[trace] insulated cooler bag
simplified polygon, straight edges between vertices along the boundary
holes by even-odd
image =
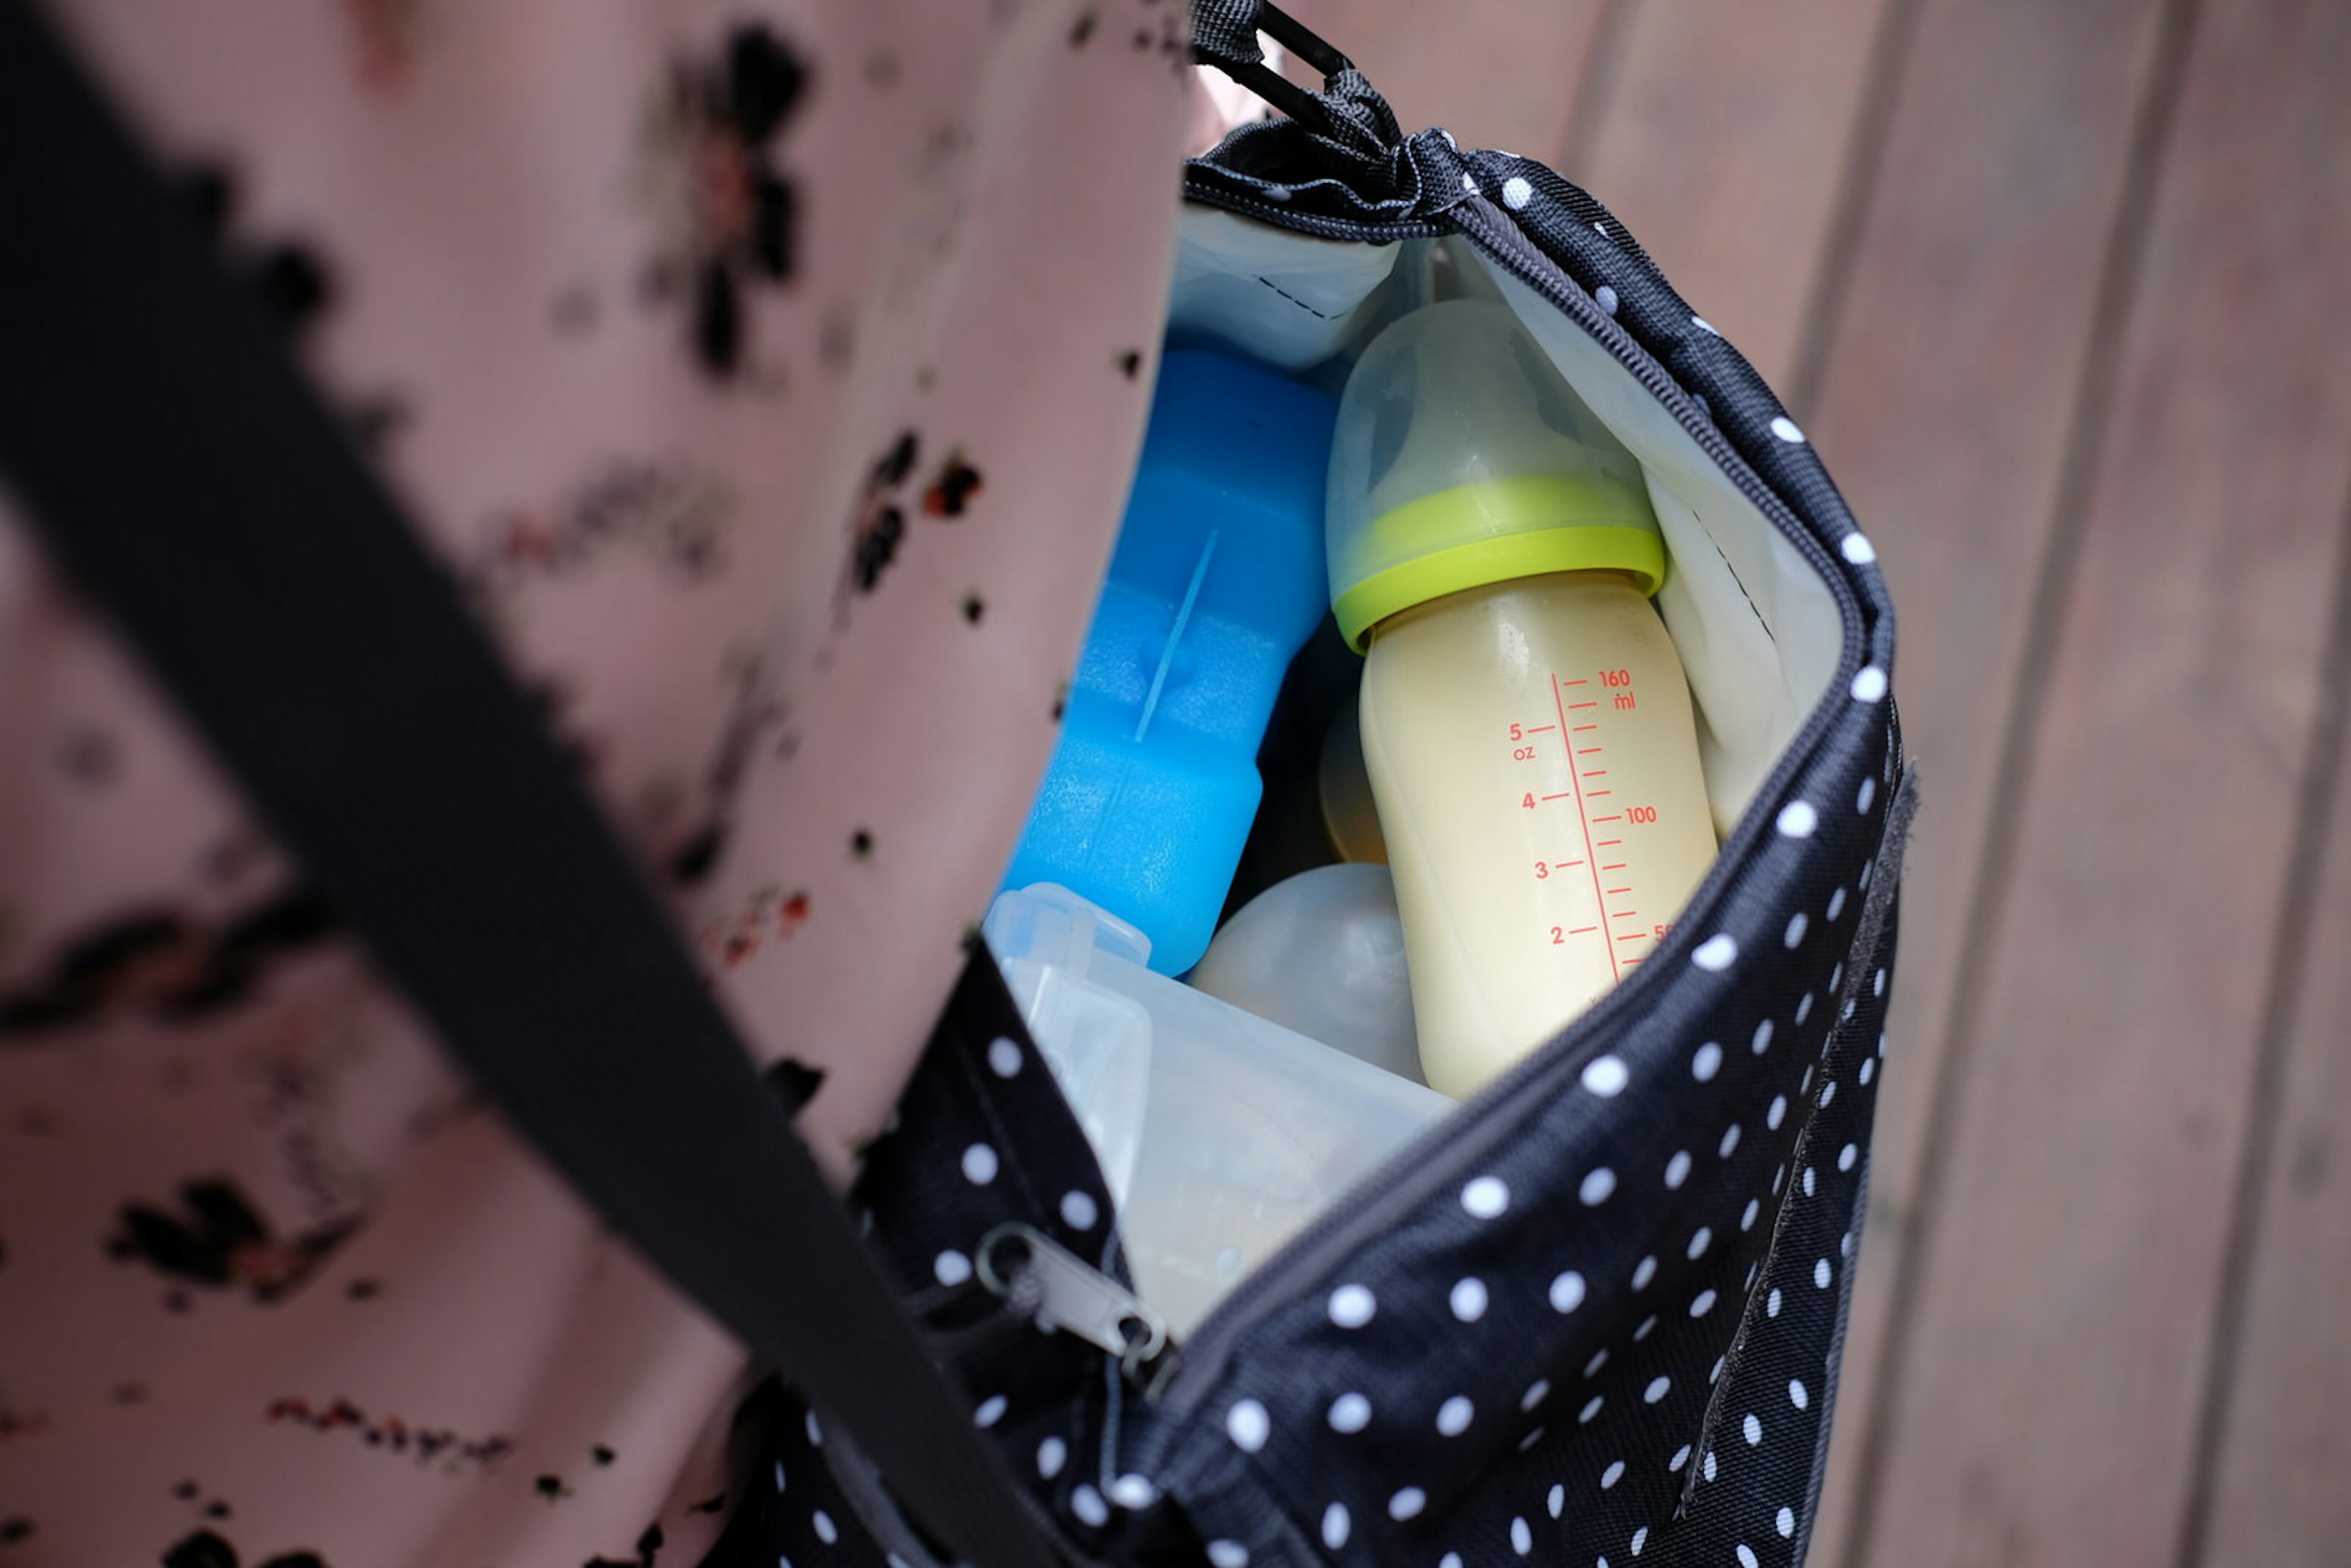
[[[1129,1287],[1114,1207],[1091,1151],[980,942],[898,1111],[845,1207],[827,1190],[648,891],[389,499],[277,356],[230,329],[156,342],[64,284],[52,334],[13,344],[0,392],[0,455],[73,576],[108,610],[486,1091],[603,1216],[780,1373],[757,1397],[721,1561],[793,1564],[1793,1564],[1802,1560],[1822,1479],[1861,1223],[1896,936],[1900,852],[1913,795],[1891,693],[1894,618],[1873,552],[1798,427],[1734,348],[1689,308],[1605,207],[1536,162],[1429,131],[1407,136],[1360,72],[1273,8],[1234,0],[1195,6],[1196,51],[1284,110],[1190,165],[1167,337],[1306,375],[1345,362],[1425,277],[1503,303],[1643,466],[1674,567],[1658,601],[1690,676],[1721,857],[1646,965],[1572,1025],[1333,1204],[1178,1342]],[[154,466],[235,494],[193,553],[45,374],[66,363],[194,378],[250,415],[248,445],[173,453]],[[204,315],[202,265],[167,230],[166,200],[99,110],[59,72],[41,109],[92,226],[163,279],[159,307]],[[388,794],[365,785],[372,714],[431,702],[452,764]],[[1324,74],[1319,93],[1275,77],[1259,53],[1261,26]],[[273,522],[325,516],[306,558],[269,557]],[[371,582],[362,602],[288,580]]]

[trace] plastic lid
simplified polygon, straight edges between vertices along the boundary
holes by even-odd
[[[1504,304],[1457,299],[1414,311],[1381,333],[1362,357],[1344,390],[1334,438],[1326,514],[1328,570],[1334,613],[1343,634],[1360,652],[1379,620],[1443,595],[1509,579],[1563,570],[1610,570],[1630,573],[1645,593],[1654,593],[1666,577],[1667,555],[1638,462],[1580,400]]]

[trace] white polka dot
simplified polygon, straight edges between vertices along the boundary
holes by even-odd
[[[1614,1171],[1605,1166],[1594,1168],[1586,1175],[1580,1185],[1579,1196],[1583,1203],[1588,1207],[1595,1207],[1606,1200],[1615,1189],[1616,1180]]]
[[[1872,807],[1876,790],[1876,779],[1865,778],[1856,794],[1855,806],[1858,814],[1867,814]]]
[[[1595,220],[1593,225],[1595,231],[1605,237],[1609,233],[1606,223]]]
[[[1226,1538],[1209,1542],[1206,1550],[1208,1560],[1213,1568],[1249,1568],[1250,1558],[1247,1548],[1239,1542]]]
[[[829,1545],[836,1542],[839,1535],[837,1525],[825,1511],[820,1509],[812,1511],[811,1523],[815,1533],[822,1542]]]
[[[1787,1167],[1783,1161],[1775,1170],[1771,1186],[1771,1191],[1775,1197],[1779,1194],[1784,1182]]]
[[[1740,1222],[1740,1228],[1743,1233],[1751,1229],[1760,1213],[1760,1200],[1750,1198],[1742,1212]]]
[[[1786,1095],[1774,1096],[1767,1111],[1767,1127],[1775,1131],[1782,1124],[1787,1108]]]
[[[1439,1559],[1438,1568],[1463,1568],[1463,1561],[1458,1552],[1448,1552]]]
[[[813,1447],[821,1448],[823,1444],[822,1431],[819,1419],[814,1410],[810,1409],[804,1414],[804,1428],[810,1444]]]
[[[1806,1021],[1813,1007],[1815,1000],[1813,993],[1808,992],[1801,998],[1794,1015],[1794,1022],[1800,1026]]]
[[[982,1427],[989,1427],[1001,1418],[1008,1406],[1008,1401],[1004,1396],[992,1396],[979,1405],[975,1411],[974,1419],[977,1425]]]
[[[1750,1040],[1750,1053],[1759,1056],[1767,1052],[1775,1033],[1775,1027],[1771,1019],[1766,1019],[1759,1022]]]
[[[1481,1281],[1473,1277],[1463,1279],[1456,1283],[1449,1295],[1449,1304],[1456,1318],[1465,1323],[1475,1322],[1485,1314],[1489,1302],[1489,1292]]]
[[[1851,694],[1855,699],[1866,704],[1876,704],[1886,695],[1888,686],[1887,678],[1883,670],[1873,664],[1865,666],[1855,675],[1851,686]]]
[[[1361,1284],[1345,1284],[1334,1290],[1329,1298],[1327,1308],[1331,1321],[1339,1327],[1349,1329],[1359,1328],[1370,1322],[1376,1312],[1376,1301],[1371,1291]]]
[[[1489,1219],[1498,1218],[1508,1209],[1510,1196],[1507,1185],[1499,1177],[1485,1176],[1474,1179],[1464,1186],[1460,1199],[1463,1208],[1475,1218]]]
[[[1677,1473],[1687,1463],[1690,1456],[1691,1449],[1689,1445],[1685,1444],[1676,1451],[1669,1462],[1668,1469],[1670,1473]]]
[[[961,1159],[961,1168],[967,1179],[977,1186],[991,1183],[998,1172],[999,1163],[996,1151],[986,1144],[975,1144],[967,1148]]]
[[[1042,1479],[1050,1479],[1059,1474],[1067,1460],[1067,1444],[1060,1437],[1048,1437],[1041,1441],[1037,1450],[1035,1463],[1039,1474]]]
[[[1587,1381],[1596,1375],[1606,1364],[1609,1358],[1609,1352],[1604,1347],[1596,1351],[1587,1361],[1583,1369],[1583,1375]]]
[[[1529,204],[1532,194],[1531,186],[1528,181],[1521,177],[1512,176],[1505,181],[1501,193],[1504,204],[1511,210],[1521,210]]]
[[[1719,1044],[1710,1041],[1702,1044],[1693,1057],[1692,1072],[1695,1079],[1702,1082],[1711,1081],[1719,1071],[1724,1055]]]
[[[1521,1411],[1531,1411],[1546,1398],[1551,1389],[1548,1380],[1539,1378],[1530,1385],[1521,1396],[1520,1406]]]
[[[1750,1548],[1743,1543],[1736,1545],[1736,1556],[1741,1568],[1758,1568],[1758,1559]]]
[[[1634,1270],[1631,1278],[1632,1289],[1637,1291],[1646,1288],[1655,1276],[1658,1266],[1657,1260],[1653,1256],[1645,1256]]]
[[[1596,1395],[1589,1399],[1578,1414],[1579,1424],[1587,1424],[1595,1417],[1603,1407],[1604,1400],[1603,1396]]]
[[[1719,332],[1712,324],[1702,318],[1693,315],[1691,319],[1692,324],[1702,331],[1711,336],[1720,337]]]
[[[1733,1123],[1726,1131],[1719,1142],[1718,1152],[1719,1157],[1728,1158],[1735,1150],[1740,1141],[1740,1128],[1739,1124]]]
[[[1514,1552],[1517,1555],[1525,1556],[1531,1553],[1532,1546],[1531,1530],[1523,1517],[1515,1517],[1510,1521],[1510,1538]]]
[[[1792,916],[1783,933],[1783,945],[1792,950],[1801,945],[1808,927],[1808,916],[1801,910]]]
[[[1228,1435],[1235,1445],[1246,1452],[1257,1452],[1262,1448],[1270,1437],[1270,1417],[1264,1405],[1252,1398],[1242,1398],[1228,1408],[1226,1424]]]
[[[1608,285],[1603,284],[1594,291],[1593,300],[1604,313],[1613,317],[1616,314],[1619,302],[1617,291]]]
[[[1600,1477],[1599,1485],[1603,1490],[1612,1489],[1622,1479],[1626,1468],[1625,1462],[1620,1458],[1608,1465]]]
[[[1814,1197],[1816,1188],[1816,1179],[1814,1167],[1808,1166],[1803,1168],[1801,1179],[1803,1192],[1806,1197]]]
[[[1824,913],[1825,919],[1833,924],[1840,917],[1847,899],[1846,890],[1841,885],[1833,892]]]
[[[1368,1425],[1372,1415],[1372,1407],[1366,1396],[1358,1392],[1346,1392],[1333,1400],[1327,1413],[1327,1422],[1333,1430],[1343,1433],[1359,1432]]]
[[[1834,993],[1840,988],[1844,966],[1841,962],[1833,967],[1827,988]]]
[[[1598,1097],[1610,1098],[1621,1092],[1629,1082],[1629,1071],[1623,1060],[1612,1054],[1597,1057],[1582,1071],[1581,1082],[1584,1089]]]
[[[1719,971],[1728,968],[1737,958],[1738,949],[1735,939],[1726,933],[1718,933],[1698,946],[1692,953],[1692,962],[1705,969]]]
[[[1071,1228],[1081,1231],[1091,1230],[1099,1219],[1098,1207],[1092,1196],[1081,1190],[1073,1189],[1065,1193],[1060,1201],[1059,1208],[1061,1218]]]
[[[1665,1183],[1669,1189],[1678,1189],[1687,1179],[1691,1168],[1692,1162],[1688,1151],[1677,1151],[1669,1160],[1664,1175]]]
[[[1631,1539],[1630,1550],[1633,1556],[1638,1557],[1644,1549],[1649,1531],[1646,1525],[1635,1530]]]
[[[1518,1450],[1523,1452],[1531,1451],[1542,1440],[1546,1434],[1546,1428],[1538,1425],[1519,1440]]]
[[[1585,1298],[1585,1281],[1579,1272],[1568,1270],[1555,1277],[1549,1289],[1549,1302],[1556,1312],[1563,1313],[1573,1312]]]
[[[1800,1082],[1799,1093],[1804,1092],[1809,1090],[1813,1077],[1814,1070],[1813,1066],[1808,1063],[1804,1069],[1802,1077]]]
[[[1809,1403],[1809,1393],[1804,1384],[1800,1380],[1792,1379],[1788,1387],[1788,1394],[1792,1404],[1799,1410],[1807,1409]]]
[[[987,1051],[987,1059],[990,1068],[1000,1077],[1008,1079],[1018,1074],[1023,1063],[1023,1054],[1019,1045],[1011,1038],[999,1036],[991,1042]]]
[[[1081,1483],[1073,1489],[1070,1501],[1071,1511],[1083,1523],[1091,1527],[1099,1528],[1107,1522],[1110,1510],[1104,1499],[1092,1486]]]
[[[1437,1412],[1436,1424],[1438,1432],[1448,1437],[1457,1436],[1467,1429],[1473,1418],[1474,1408],[1470,1400],[1463,1396],[1456,1395],[1446,1399]]]
[[[1840,1244],[1840,1255],[1850,1260],[1855,1249],[1856,1239],[1854,1232],[1848,1231],[1842,1237]]]
[[[1857,1072],[1858,1082],[1865,1087],[1871,1082],[1875,1074],[1876,1057],[1865,1057]]]
[[[1783,1505],[1778,1510],[1775,1519],[1775,1527],[1778,1532],[1783,1539],[1792,1538],[1794,1532],[1796,1521],[1792,1510]]]
[[[1653,1405],[1661,1401],[1669,1391],[1671,1385],[1669,1377],[1660,1375],[1651,1380],[1643,1392],[1645,1403]]]
[[[1117,1478],[1110,1486],[1110,1499],[1123,1508],[1138,1511],[1149,1507],[1158,1497],[1157,1490],[1148,1479],[1137,1473],[1129,1473]]]
[[[1774,418],[1771,423],[1770,428],[1772,434],[1782,441],[1792,444],[1803,442],[1804,434],[1801,428],[1784,414]]]
[[[1883,967],[1879,967],[1874,973],[1872,984],[1873,996],[1883,998],[1886,984],[1886,970]]]
[[[1692,1318],[1702,1317],[1711,1311],[1719,1299],[1716,1291],[1710,1288],[1704,1290],[1693,1300],[1687,1312]]]
[[[1750,1264],[1741,1287],[1742,1292],[1751,1291],[1761,1270],[1761,1260]]]
[[[1817,827],[1818,816],[1816,809],[1808,801],[1799,800],[1791,802],[1781,810],[1776,820],[1777,831],[1784,836],[1798,839],[1810,837]]]
[[[1716,1479],[1717,1469],[1717,1454],[1709,1448],[1704,1456],[1701,1464],[1701,1473],[1707,1481],[1711,1482]]]
[[[1832,1266],[1824,1257],[1816,1260],[1813,1275],[1816,1288],[1826,1289],[1832,1281],[1833,1276]]]
[[[1330,1549],[1335,1551],[1343,1547],[1349,1538],[1352,1527],[1351,1516],[1343,1504],[1334,1501],[1326,1508],[1322,1519],[1321,1532],[1323,1542]]]
[[[939,1253],[934,1260],[934,1274],[940,1283],[949,1287],[960,1285],[970,1279],[973,1271],[971,1260],[964,1254],[952,1249]]]
[[[1709,1370],[1708,1381],[1710,1386],[1719,1382],[1727,1362],[1727,1356],[1719,1356]]]
[[[1479,187],[1474,176],[1465,172],[1462,176],[1462,183],[1464,191],[1470,193],[1477,193]]]
[[[1712,1238],[1710,1228],[1701,1226],[1693,1234],[1686,1249],[1687,1258],[1693,1261],[1703,1255],[1710,1244]]]
[[[1749,1446],[1760,1446],[1763,1438],[1763,1429],[1759,1417],[1750,1412],[1744,1416],[1742,1423],[1742,1433]]]
[[[1862,532],[1855,531],[1845,536],[1841,544],[1842,554],[1848,562],[1857,565],[1868,564],[1876,560],[1876,553],[1871,541]]]
[[[1633,1340],[1636,1343],[1643,1341],[1654,1331],[1657,1323],[1657,1318],[1653,1314],[1646,1318],[1635,1329],[1632,1336]]]
[[[1871,862],[1864,864],[1856,879],[1856,886],[1865,892],[1869,887],[1876,863]]]
[[[1857,1161],[1858,1153],[1856,1145],[1848,1143],[1840,1149],[1837,1160],[1837,1167],[1840,1172],[1849,1172]],[[1865,1061],[1865,1071],[1867,1065]]]
[[[1767,1301],[1767,1317],[1775,1318],[1779,1315],[1782,1302],[1782,1291],[1775,1287],[1770,1293]]]
[[[1426,1502],[1426,1493],[1417,1487],[1405,1487],[1392,1495],[1387,1505],[1387,1511],[1392,1519],[1400,1521],[1411,1519],[1423,1511]]]
[[[1823,1108],[1827,1107],[1834,1099],[1836,1088],[1835,1081],[1832,1079],[1824,1082],[1817,1102],[1818,1105]]]

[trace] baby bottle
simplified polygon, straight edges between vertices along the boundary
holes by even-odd
[[[1372,342],[1345,387],[1334,440],[1327,510],[1328,565],[1336,623],[1366,660],[1359,710],[1363,749],[1394,876],[1423,1066],[1430,1086],[1464,1098],[1541,1043],[1649,956],[1710,864],[1717,850],[1686,678],[1668,632],[1649,601],[1667,570],[1665,548],[1637,462],[1583,403],[1502,304],[1456,299],[1407,314]]]

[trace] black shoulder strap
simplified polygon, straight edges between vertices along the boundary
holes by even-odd
[[[647,883],[554,748],[455,590],[294,369],[259,307],[229,283],[172,196],[22,0],[0,0],[0,472],[77,587],[107,611],[400,987],[510,1120],[609,1223],[695,1300],[852,1431],[921,1522],[984,1568],[1043,1568],[1050,1559],[1029,1519],[702,981]]]

